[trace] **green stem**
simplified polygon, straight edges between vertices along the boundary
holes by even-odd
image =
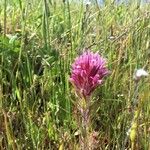
[[[89,143],[88,139],[89,129],[90,118],[89,109],[90,99],[91,98],[87,97],[83,99],[82,98],[82,103],[80,111],[82,119],[81,117],[81,121],[82,125],[81,136],[81,149],[84,150],[89,150]]]

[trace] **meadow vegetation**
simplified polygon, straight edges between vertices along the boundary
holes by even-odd
[[[111,72],[105,79],[104,83],[94,92],[93,99],[93,103],[91,107],[91,124],[94,131],[98,133],[97,139],[99,143],[98,149],[105,150],[121,150],[123,147],[129,149],[132,144],[129,139],[125,142],[127,132],[130,127],[134,113],[133,101],[135,97],[135,92],[136,86],[138,86],[138,92],[137,96],[139,108],[139,113],[137,121],[137,126],[135,142],[135,150],[146,150],[150,149],[150,77],[142,78],[137,85],[133,78],[136,69],[143,68],[148,72],[150,71],[150,4],[139,5],[136,1],[128,4],[121,4],[117,5],[112,2],[108,1],[105,6],[100,6],[96,1],[92,4],[86,5],[82,3],[78,3],[60,0],[4,0],[0,2],[0,149],[5,150],[17,149],[21,150],[46,149],[54,150],[58,149],[63,150],[79,150],[79,138],[80,134],[78,126],[78,113],[76,105],[77,98],[74,88],[69,82],[71,66],[75,58],[79,55],[87,48],[94,52],[99,52],[99,54],[106,58],[108,67]]]

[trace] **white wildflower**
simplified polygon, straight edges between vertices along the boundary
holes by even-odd
[[[90,5],[91,3],[91,1],[90,0],[86,0],[85,3],[86,5]]]
[[[147,77],[149,75],[148,72],[143,69],[139,69],[135,72],[134,79],[137,80],[138,80],[142,77]]]

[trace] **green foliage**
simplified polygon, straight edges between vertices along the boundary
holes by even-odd
[[[96,3],[87,7],[83,4],[66,1],[44,0],[26,0],[12,0],[6,1],[0,3],[0,13],[0,84],[0,149],[63,149],[78,149],[78,137],[77,120],[78,116],[75,103],[76,99],[73,87],[70,86],[69,79],[71,65],[75,57],[79,55],[83,50],[83,48],[89,48],[95,51],[99,51],[100,54],[107,58],[109,70],[112,72],[106,79],[103,85],[96,90],[93,101],[92,124],[95,130],[99,132],[100,147],[103,149],[121,149],[132,119],[132,100],[134,96],[134,89],[133,74],[136,69],[144,67],[146,70],[150,70],[149,64],[150,56],[150,8],[149,4],[139,6],[138,4],[132,3],[128,5],[123,4],[117,5],[110,3],[103,7],[97,5]],[[136,141],[137,149],[149,149],[150,125],[150,95],[149,76],[148,79],[142,81],[140,85],[139,97],[143,102],[142,110],[140,115],[138,134]],[[130,143],[128,143],[127,147],[130,147]]]

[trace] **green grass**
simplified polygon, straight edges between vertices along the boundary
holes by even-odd
[[[70,71],[72,62],[74,61],[75,57],[82,53],[84,48],[89,48],[93,51],[98,51],[102,56],[107,58],[108,63],[108,67],[111,73],[106,79],[103,85],[96,90],[93,99],[95,102],[92,107],[92,124],[95,131],[99,132],[99,149],[121,149],[124,145],[124,141],[126,137],[126,133],[131,124],[133,114],[132,105],[132,101],[134,97],[134,84],[133,75],[136,69],[144,67],[148,72],[150,68],[150,4],[140,6],[134,2],[129,5],[116,5],[109,3],[104,7],[97,6],[97,3],[86,8],[82,3],[73,3],[51,0],[3,0],[0,4],[0,101],[0,149],[14,150],[19,149],[45,149],[79,149],[78,137],[74,134],[78,131],[77,118],[75,103],[76,99],[73,88],[69,82]],[[150,79],[149,77],[140,81],[139,88],[139,101],[142,101],[141,111],[139,116],[138,125],[138,132],[136,140],[136,149],[148,150],[150,146]],[[126,146],[131,147],[130,140]]]

